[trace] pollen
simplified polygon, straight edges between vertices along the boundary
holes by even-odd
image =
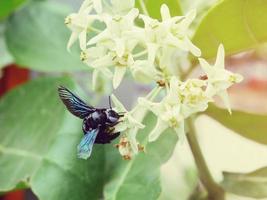
[[[71,24],[71,20],[72,21],[70,17],[68,17],[70,16],[66,17],[64,23],[67,25]]]
[[[232,75],[230,75],[229,78],[229,82],[233,83],[237,83],[238,82],[236,76]]]
[[[87,55],[85,51],[82,51],[80,55],[80,60],[83,61],[87,60],[88,56],[87,58]]]

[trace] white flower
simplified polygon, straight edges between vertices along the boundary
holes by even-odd
[[[70,48],[77,39],[79,39],[80,43],[80,47],[83,51],[86,47],[86,40],[87,30],[90,25],[96,20],[100,20],[102,19],[98,16],[100,15],[90,14],[92,11],[94,9],[100,12],[102,8],[101,7],[101,1],[99,0],[85,0],[82,5],[78,13],[73,13],[66,17],[65,22],[67,26],[72,32],[67,47],[68,51]]]
[[[118,14],[122,13],[126,13],[130,11],[133,7],[134,9],[135,4],[135,0],[111,0],[112,8],[113,13]]]
[[[140,104],[145,106],[145,107],[153,112],[157,117],[157,122],[154,128],[151,132],[149,136],[149,142],[153,142],[154,141],[169,127],[174,129],[179,137],[180,137],[185,134],[184,133],[184,119],[182,115],[180,113],[180,108],[181,108],[178,102],[177,103],[172,105],[168,103],[165,99],[161,102],[159,103],[155,103],[147,100],[143,98],[139,98],[138,100]]]
[[[158,72],[153,64],[152,64],[147,60],[138,60],[134,62],[134,63],[131,67],[131,72],[135,80],[145,83],[149,83],[153,80],[157,81],[158,80],[160,76],[160,72]]]
[[[118,15],[112,16],[107,14],[103,15],[103,19],[106,25],[106,29],[96,36],[90,39],[88,43],[88,45],[92,45],[101,42],[109,42],[109,47],[116,52],[119,57],[123,56],[123,54],[125,51],[126,45],[125,45],[127,38],[123,38],[123,32],[127,31],[131,31],[134,27],[134,21],[136,17],[137,17],[139,12],[138,9],[133,8],[127,15],[123,16]]]
[[[173,27],[171,27],[171,32],[174,37],[170,37],[168,42],[172,43],[173,42],[174,42],[176,46],[181,48],[182,50],[191,52],[193,55],[198,57],[202,54],[201,53],[200,49],[193,44],[189,38],[189,27],[195,18],[196,16],[196,12],[197,11],[193,10],[189,12],[180,22],[173,25]]]
[[[127,137],[123,136],[120,139],[119,144],[116,145],[117,149],[118,147],[119,152],[125,160],[131,160],[134,154],[131,144]],[[144,147],[139,144],[138,145],[138,150],[136,151],[144,151]]]
[[[121,102],[113,95],[111,97],[113,102],[115,106],[115,110],[120,113],[124,113],[124,116],[120,119],[121,121],[115,128],[116,132],[124,132],[126,135],[131,146],[131,148],[134,153],[138,152],[138,143],[136,139],[137,130],[142,129],[145,127],[142,123],[138,121],[133,117],[133,113],[136,112],[136,109],[131,111],[132,112],[128,112]]]
[[[133,55],[131,53],[133,46],[129,46],[128,48],[128,43],[126,43],[126,47],[124,50],[123,54],[120,56],[114,51],[109,51],[104,55],[91,63],[91,65],[94,69],[102,71],[105,70],[110,71],[109,67],[113,66],[114,68],[113,81],[113,88],[116,89],[120,84],[126,72],[128,67],[130,68],[134,63]]]
[[[225,70],[225,66],[224,61],[225,54],[223,45],[221,44],[218,49],[217,57],[214,66],[210,65],[208,62],[201,58],[199,60],[201,66],[204,71],[207,75],[208,78],[207,95],[211,96],[218,95],[220,96],[228,109],[231,114],[231,112],[230,104],[228,96],[227,89],[235,83],[237,83],[241,82],[243,78],[241,75],[233,73],[229,71]]]
[[[204,89],[206,86],[207,82],[202,80],[196,79],[189,79],[185,82],[180,82],[177,78],[173,76],[171,79],[170,84],[170,90],[167,96],[166,97],[166,102],[167,100],[170,104],[174,104],[178,102],[179,102],[181,108],[180,112],[183,117],[186,118],[197,112],[201,112],[207,109],[208,105],[208,103],[213,100],[208,96],[207,96],[205,91]]]
[[[204,111],[208,107],[208,103],[212,100],[206,94],[202,86],[206,86],[206,82],[201,80],[195,79],[189,79],[188,81],[184,82],[179,81],[176,76],[172,76],[168,93],[166,97],[162,101],[158,103],[150,102],[143,98],[139,98],[139,102],[153,112],[158,118],[157,124],[149,136],[149,141],[153,141],[157,139],[163,131],[164,132],[167,128],[173,128],[176,132],[181,140],[184,136],[184,120],[193,114],[199,112]]]
[[[145,31],[138,31],[135,33],[139,39],[143,40],[143,42],[147,47],[149,55],[148,56],[150,62],[153,62],[155,58],[158,49],[167,45],[178,48],[184,51],[188,51],[196,56],[200,56],[201,53],[199,49],[190,41],[188,32],[189,26],[195,17],[195,11],[190,12],[185,16],[181,16],[171,17],[170,14],[169,9],[167,5],[163,4],[161,7],[161,11],[162,21],[160,22],[157,20],[144,15],[140,15],[145,24]]]

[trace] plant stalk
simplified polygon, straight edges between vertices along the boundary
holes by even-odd
[[[200,146],[197,139],[196,132],[194,124],[194,120],[190,117],[187,122],[189,130],[187,134],[187,138],[197,167],[200,179],[201,182],[207,191],[208,193],[208,200],[224,200],[224,190],[214,181],[212,176],[208,168],[204,157],[201,151]]]

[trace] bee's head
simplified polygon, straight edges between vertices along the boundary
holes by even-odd
[[[107,119],[110,123],[114,123],[118,121],[120,117],[124,116],[119,114],[118,113],[111,109],[107,109],[106,111]]]

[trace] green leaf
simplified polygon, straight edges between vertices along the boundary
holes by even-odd
[[[193,43],[199,47],[202,51],[202,56],[206,58],[212,58],[216,56],[217,49],[220,43],[224,44],[227,54],[232,54],[244,51],[256,47],[260,44],[267,42],[267,1],[257,0],[250,1],[238,0],[223,0],[218,4],[211,9],[203,19],[197,29],[193,38]]]
[[[11,91],[0,101],[0,162],[0,166],[5,166],[0,168],[0,191],[7,191],[12,189],[22,182],[31,187],[40,200],[62,200],[60,199],[85,200],[90,199],[95,200],[99,199],[102,194],[103,180],[104,154],[104,150],[102,146],[95,146],[90,160],[81,160],[76,157],[76,147],[82,137],[81,124],[81,120],[74,117],[68,112],[60,101],[57,92],[58,85],[64,85],[74,91],[75,85],[69,78],[42,78],[30,82]]]
[[[64,122],[70,125],[64,127],[59,132],[45,157],[44,157],[38,170],[33,176],[30,182],[33,192],[42,200],[59,200],[63,199],[80,200],[98,200],[102,195],[104,181],[104,177],[103,173],[104,169],[104,159],[105,159],[103,146],[98,145],[94,145],[92,156],[87,160],[82,160],[77,158],[76,147],[80,141],[82,136],[81,123],[79,123],[72,127],[70,124],[73,124],[73,117],[71,116]]]
[[[0,3],[0,20],[2,20],[13,12],[15,12],[13,11],[23,3],[26,1],[24,0],[1,0]]]
[[[35,1],[30,3],[25,7],[14,15],[15,16],[10,17],[7,23],[6,37],[7,45],[15,60],[20,65],[34,70],[47,71],[71,71],[88,69],[79,59],[78,51],[74,51],[71,53],[67,52],[66,47],[70,34],[70,32],[64,24],[64,17],[69,13],[63,5],[53,4],[51,2]]]
[[[156,0],[158,1],[152,0],[136,0],[136,7],[138,7],[144,14],[145,12],[143,8],[147,8],[146,9],[149,15],[150,16],[157,19],[161,19],[160,10],[161,5],[164,4],[168,5],[171,15],[174,16],[181,15],[182,13],[179,0]]]
[[[0,104],[0,135],[1,139],[0,144],[0,165],[5,165],[5,167],[0,169],[0,175],[1,179],[0,184],[0,190],[5,191],[12,189],[18,182],[23,181],[27,182],[27,178],[37,169],[44,154],[52,141],[54,136],[62,124],[64,113],[64,109],[58,106],[58,99],[54,93],[56,93],[56,85],[61,82],[65,83],[66,80],[57,81],[52,79],[45,79],[40,81],[35,81],[13,90],[2,98]],[[39,145],[41,140],[43,145]]]
[[[213,105],[209,105],[209,106],[208,110],[204,113],[215,119],[228,128],[232,129],[233,130],[237,133],[247,138],[263,144],[267,144],[267,133],[266,135],[267,127],[267,116],[263,115],[248,113],[240,111],[233,111],[231,116],[227,110],[219,108]]]
[[[6,45],[6,43],[4,39],[4,35],[5,25],[2,23],[0,23],[0,56],[1,54],[0,63],[0,69],[13,62],[13,58],[12,57],[8,51]]]
[[[225,172],[224,175],[224,179],[222,183],[221,183],[225,190],[228,192],[243,196],[255,198],[263,198],[267,197],[267,168],[262,168],[248,174],[238,173],[231,173]]]
[[[138,133],[141,144],[146,144],[145,153],[140,153],[130,161],[124,161],[120,156],[107,146],[106,155],[106,173],[107,183],[104,189],[104,194],[105,200],[134,200],[138,199],[143,200],[154,200],[158,198],[161,192],[160,173],[160,168],[163,163],[166,162],[171,155],[177,141],[177,137],[176,134],[169,130],[167,131],[155,142],[147,144],[148,134],[155,122],[155,118],[152,114],[148,114],[143,123],[147,125],[147,127]]]
[[[187,0],[180,0],[180,2],[182,9],[183,10],[187,12],[193,9],[197,9],[197,14],[199,14],[199,12],[202,12],[213,5],[213,4],[217,2],[219,0],[193,0],[189,1]]]

